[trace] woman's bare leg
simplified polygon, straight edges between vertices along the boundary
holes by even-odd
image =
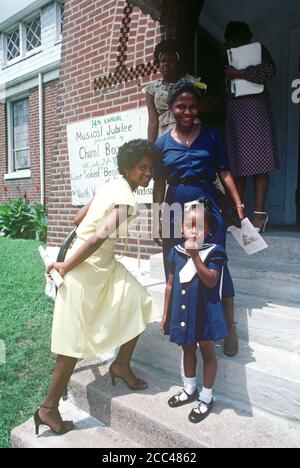
[[[269,175],[267,172],[266,174],[262,174],[256,175],[253,178],[254,182],[255,198],[255,211],[259,211],[261,212],[265,211],[265,207],[269,186]]]
[[[39,415],[45,424],[47,424],[54,430],[58,432],[62,424],[62,420],[58,408],[59,402],[64,390],[66,387],[70,379],[76,365],[78,359],[59,355],[57,356],[56,367],[53,376],[51,385],[47,396],[39,410]]]
[[[265,211],[265,207],[269,186],[269,174],[268,173],[264,174],[260,174],[253,177],[255,196],[255,209],[254,211],[259,213],[254,213],[253,222],[254,226],[258,228],[262,228],[265,226],[267,219],[267,214],[263,214]]]
[[[238,351],[238,335],[237,335],[235,319],[234,314],[234,297],[230,298],[226,298],[222,300],[225,316],[227,322],[228,328],[228,337],[224,341],[224,354],[229,357],[233,357],[237,355]]]
[[[247,182],[247,178],[248,177],[243,176],[235,178],[235,182],[241,199],[244,203],[244,199]]]
[[[121,377],[125,380],[128,386],[133,386],[137,384],[137,380],[141,381],[134,374],[130,366],[131,359],[137,343],[140,336],[138,336],[126,344],[122,345],[114,361],[111,366],[113,372],[117,377]]]

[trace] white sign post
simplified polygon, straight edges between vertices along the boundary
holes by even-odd
[[[117,166],[117,156],[119,147],[125,143],[135,139],[147,139],[147,128],[148,118],[147,107],[142,108],[99,117],[79,122],[69,125],[67,129],[69,158],[72,195],[72,205],[77,206],[85,205],[91,200],[99,186],[119,177]],[[153,184],[146,189],[139,188],[137,191],[137,198],[139,203],[152,203]]]

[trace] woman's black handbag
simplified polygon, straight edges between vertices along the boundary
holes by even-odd
[[[217,189],[218,205],[219,203],[220,210],[223,217],[228,227],[229,226],[234,226],[238,228],[241,228],[241,220],[240,218],[236,207],[235,204],[231,198],[227,193],[223,194],[221,190]]]

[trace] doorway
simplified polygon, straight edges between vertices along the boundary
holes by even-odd
[[[299,133],[298,152],[298,180],[296,196],[297,215],[297,219],[296,224],[299,228],[300,224],[300,111],[299,114],[298,122],[299,126]],[[300,56],[299,58],[299,74],[300,72]]]
[[[197,47],[196,53],[195,68],[196,76],[201,77],[201,81],[208,85],[206,95],[202,105],[201,119],[203,123],[216,126],[223,132],[225,125],[226,99],[226,87],[224,70],[226,63],[226,53],[222,43],[220,43],[202,28],[198,26],[196,41]]]
[[[300,104],[292,101],[291,94],[294,90],[291,86],[294,80],[299,78],[300,72],[300,27],[298,26],[290,30],[290,36],[289,47],[291,52],[289,59],[289,83],[290,87],[289,94],[288,117],[287,138],[287,152],[288,156],[287,160],[286,197],[286,205],[285,209],[286,217],[286,224],[296,224],[298,228],[300,225]]]

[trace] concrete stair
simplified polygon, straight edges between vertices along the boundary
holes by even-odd
[[[180,369],[175,372],[174,366],[179,365],[179,360],[173,359],[173,374],[165,366],[165,362],[156,361],[156,365],[146,363],[145,354],[152,355],[150,348],[152,343],[148,332],[138,347],[134,368],[138,375],[148,380],[150,384],[149,389],[141,393],[131,393],[122,381],[118,381],[116,386],[112,388],[107,371],[108,366],[100,366],[96,362],[89,365],[82,365],[73,376],[70,387],[70,392],[77,406],[99,419],[112,429],[128,437],[136,443],[146,448],[201,448],[226,447],[230,448],[265,447],[300,447],[300,442],[296,424],[258,412],[248,411],[240,406],[236,407],[222,398],[217,398],[213,414],[202,424],[195,426],[189,423],[187,416],[192,407],[183,407],[175,410],[168,407],[167,401],[178,389]],[[157,352],[161,357],[168,345],[161,337],[161,342],[166,344]],[[156,326],[155,332],[156,336],[158,331]],[[147,342],[149,347],[145,348]]]
[[[52,431],[48,430],[41,426],[39,436],[35,436],[35,428],[33,418],[14,429],[11,434],[12,448],[104,448],[108,447],[117,448],[133,448],[139,445],[133,444],[131,440],[126,436],[112,430],[111,428],[105,427],[103,423],[78,408],[69,401],[62,401],[60,405],[61,414],[65,420],[74,421],[76,428],[63,436],[56,436]]]
[[[223,356],[222,343],[217,344],[219,370],[215,388],[216,403],[213,412],[207,420],[196,426],[189,423],[187,416],[192,407],[185,407],[174,410],[168,407],[167,401],[182,385],[181,348],[169,342],[159,331],[159,324],[151,324],[141,338],[136,351],[133,366],[137,374],[149,382],[149,389],[140,393],[132,393],[120,379],[114,388],[111,384],[108,372],[108,363],[82,361],[77,367],[69,385],[69,401],[61,406],[68,419],[77,420],[77,430],[60,437],[53,436],[50,431],[42,432],[40,437],[35,437],[32,419],[12,432],[12,443],[14,447],[92,447],[215,448],[300,448],[300,264],[299,233],[275,232],[265,237],[270,249],[248,259],[230,235],[228,241],[230,265],[236,288],[236,316],[240,340],[240,350],[238,356],[232,360]],[[142,262],[142,270],[138,270],[136,260],[126,259],[122,260],[128,268],[148,289],[162,309],[165,284],[161,255],[155,255],[150,262]],[[198,363],[199,387],[201,384],[201,363]]]
[[[261,298],[250,295],[238,293],[235,302],[235,318],[238,323],[237,328],[239,333],[239,337],[246,342],[250,341],[267,346],[271,346],[278,349],[293,352],[300,354],[300,312],[298,307],[291,303],[289,306],[283,306],[278,303],[270,302]],[[165,284],[155,284],[148,288],[159,307],[163,307]]]
[[[300,370],[299,353],[300,347],[300,264],[299,233],[276,232],[264,237],[270,249],[248,258],[230,234],[227,249],[230,261],[229,265],[234,281],[236,292],[236,301],[235,305],[240,341],[240,353],[234,360],[227,360],[219,349],[219,374],[216,386],[217,391],[235,404],[245,404],[249,409],[255,407],[287,419],[300,421],[300,400],[299,396]],[[151,274],[156,277],[163,278],[162,256],[156,255],[151,258]],[[151,286],[149,289],[158,304],[163,305],[164,288],[162,284]]]
[[[250,260],[256,261],[254,260],[270,261],[282,264],[285,263],[299,265],[300,261],[300,252],[299,248],[300,236],[300,230],[276,229],[275,228],[262,235],[269,248],[250,257]],[[238,256],[245,258],[245,254],[241,247],[237,243],[231,234],[228,234],[227,239],[227,251],[231,261]]]
[[[237,408],[243,408],[250,412],[255,407],[296,423],[300,423],[300,380],[299,376],[300,356],[296,354],[282,351],[252,342],[241,341],[239,355],[234,359],[230,359],[223,356],[221,344],[217,348],[219,368],[215,389],[221,398],[224,398]],[[181,359],[181,348],[169,343],[167,338],[159,336],[158,326],[151,325],[147,330],[142,338],[142,342],[135,355],[135,359],[141,367],[144,366],[155,371],[155,375],[166,374],[168,379],[182,386],[180,363]],[[202,376],[202,367],[199,361],[197,375]],[[198,381],[201,383],[201,376]]]

